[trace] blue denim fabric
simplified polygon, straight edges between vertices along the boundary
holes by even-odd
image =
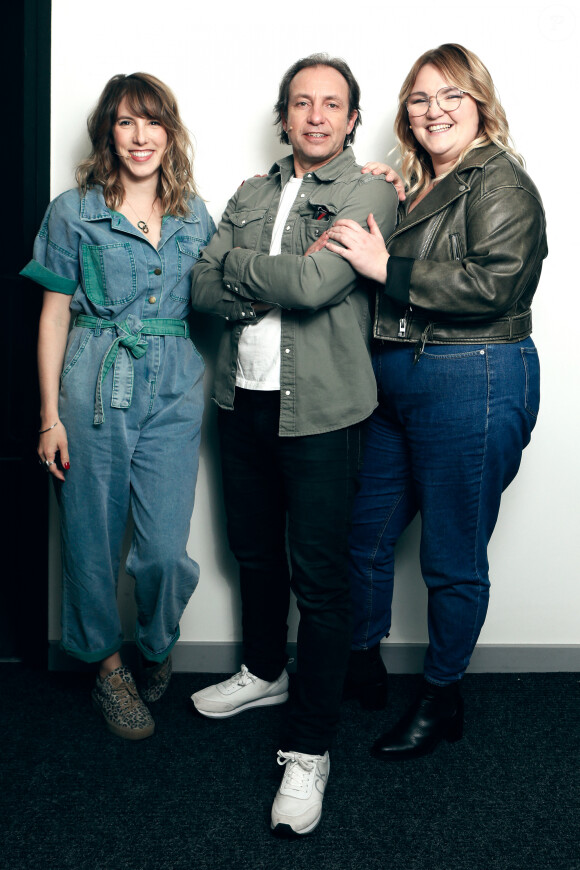
[[[413,364],[414,348],[385,342],[376,346],[373,359],[379,390],[379,406],[369,422],[360,489],[355,500],[351,538],[351,578],[355,619],[353,647],[361,650],[375,645],[390,632],[395,543],[418,511],[422,519],[420,558],[423,577],[428,589],[429,646],[425,661],[425,677],[440,686],[461,678],[468,665],[486,615],[489,593],[487,546],[496,523],[502,492],[517,474],[523,448],[528,444],[539,408],[539,360],[530,338],[513,344],[427,346],[417,364]]]
[[[148,660],[163,660],[179,636],[179,619],[198,581],[199,567],[186,553],[196,482],[203,401],[203,361],[189,338],[175,335],[140,335],[143,320],[182,319],[189,313],[189,273],[215,228],[202,202],[196,198],[186,219],[165,216],[157,249],[123,216],[107,209],[100,189],[91,190],[82,198],[76,190],[66,192],[50,204],[34,247],[34,259],[22,272],[49,290],[72,294],[71,312],[104,319],[103,325],[125,324],[115,328],[73,326],[69,336],[61,379],[59,413],[68,435],[71,467],[59,492],[61,516],[63,574],[62,645],[68,653],[86,661],[100,661],[119,649],[123,640],[115,595],[122,545],[129,509],[134,519],[134,537],[125,570],[134,577],[137,611],[136,642]],[[115,362],[100,386],[105,419],[95,426],[95,398],[100,367],[112,346],[126,332],[139,337],[139,354],[131,353],[130,340],[121,345]]]

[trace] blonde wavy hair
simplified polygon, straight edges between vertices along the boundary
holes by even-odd
[[[428,64],[435,66],[449,83],[470,95],[477,103],[480,125],[477,137],[466,147],[448,172],[452,171],[470,151],[494,143],[509,152],[523,165],[523,159],[516,151],[511,140],[506,115],[495,89],[490,73],[478,57],[472,52],[460,45],[449,43],[428,51],[417,59],[404,81],[399,94],[399,106],[394,127],[401,153],[401,172],[409,188],[408,193],[421,192],[430,185],[434,177],[432,162],[428,153],[416,140],[410,128],[406,103],[421,68]]]
[[[125,99],[129,109],[135,115],[158,121],[167,133],[167,146],[163,155],[159,175],[157,194],[165,214],[183,217],[189,212],[188,201],[191,195],[197,195],[192,169],[193,151],[188,132],[181,119],[175,98],[170,89],[157,78],[147,73],[138,72],[130,75],[119,74],[112,77],[106,85],[95,108],[89,117],[87,123],[92,149],[90,155],[78,165],[76,172],[77,183],[82,193],[98,184],[102,186],[106,205],[113,210],[122,205],[125,193],[119,171],[119,160],[114,150],[112,130],[117,118],[119,104]]]

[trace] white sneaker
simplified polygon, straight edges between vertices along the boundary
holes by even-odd
[[[321,818],[323,798],[328,779],[330,764],[328,751],[324,756],[304,754],[297,752],[283,752],[279,750],[277,760],[279,765],[286,765],[284,776],[273,803],[271,815],[271,829],[280,834],[291,833],[302,835],[310,833],[318,824]]]
[[[193,694],[191,698],[196,708],[202,715],[212,718],[227,718],[254,707],[275,705],[284,703],[288,698],[288,675],[285,668],[277,680],[270,682],[261,679],[249,672],[246,666],[242,664],[241,671],[221,683],[212,685]]]

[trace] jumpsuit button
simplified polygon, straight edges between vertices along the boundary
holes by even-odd
[[[154,304],[157,301],[155,296],[150,296],[148,300],[148,301],[150,304]]]
[[[162,270],[159,267],[154,270],[154,274],[158,276],[162,274]]]

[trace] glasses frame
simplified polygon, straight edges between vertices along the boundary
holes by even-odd
[[[413,94],[410,94],[405,102],[405,106],[409,117],[417,118],[420,117],[424,117],[429,111],[431,107],[431,101],[434,99],[441,110],[447,113],[452,113],[459,109],[461,105],[463,96],[468,94],[468,92],[452,86],[444,86],[437,91],[436,94],[431,96],[424,94],[427,99],[428,103],[427,107],[423,113],[410,115],[408,101]],[[459,92],[460,97],[458,105],[453,109],[444,109],[439,102],[439,96],[442,91],[448,91],[451,90]],[[413,92],[413,93],[423,95],[423,92]]]

